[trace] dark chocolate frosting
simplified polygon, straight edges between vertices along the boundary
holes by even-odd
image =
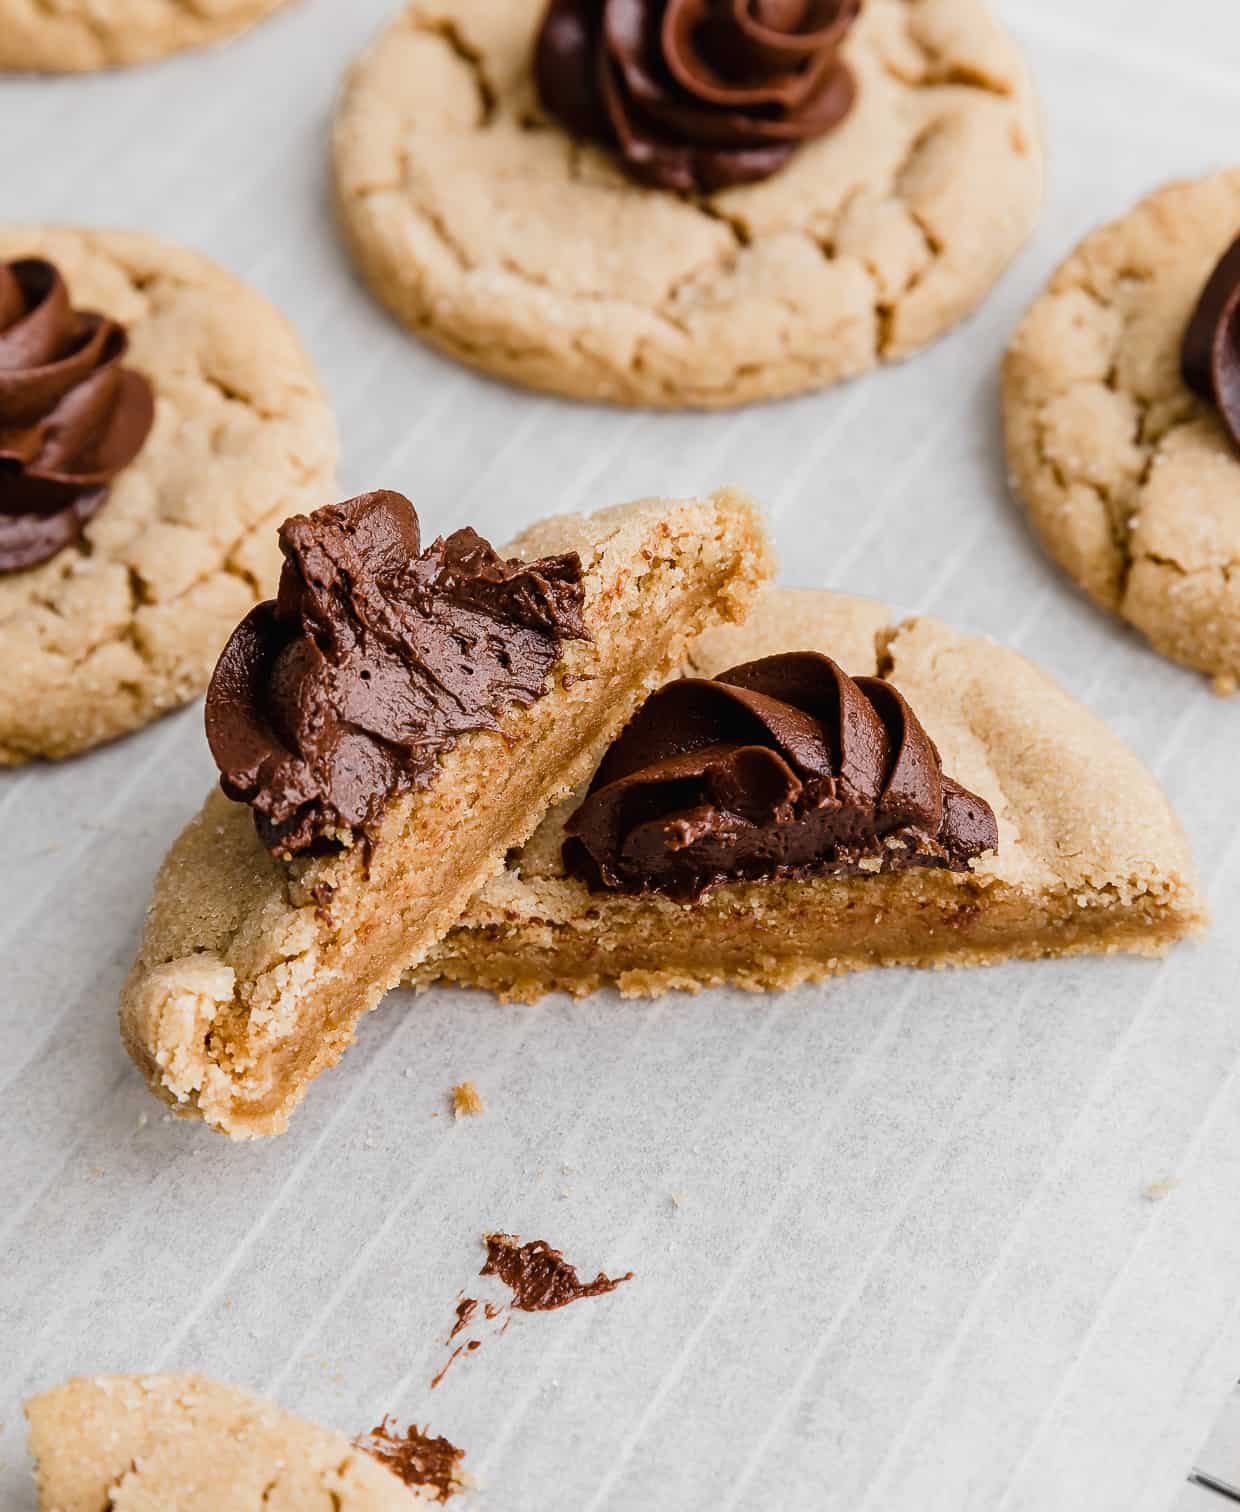
[[[1216,408],[1234,445],[1240,449],[1240,240],[1239,236],[1220,259],[1207,283],[1186,331],[1181,354],[1183,379],[1195,393]]]
[[[47,560],[74,541],[106,499],[110,482],[140,452],[154,421],[154,400],[150,384],[139,374],[121,366],[129,344],[123,327],[104,316],[72,310],[63,280],[54,265],[36,258],[0,264],[0,574],[29,568]]]
[[[535,78],[543,106],[573,134],[614,147],[630,176],[655,187],[704,193],[768,177],[786,162],[801,142],[828,132],[847,115],[856,97],[853,76],[839,56],[840,45],[859,12],[861,0],[550,0],[536,45]]]
[[[530,1312],[555,1310],[576,1301],[609,1293],[633,1277],[632,1271],[612,1279],[600,1272],[592,1282],[582,1282],[576,1269],[564,1256],[545,1241],[537,1240],[522,1244],[516,1236],[500,1233],[486,1234],[487,1258],[479,1275],[496,1275],[512,1292],[511,1309]]]
[[[376,1459],[411,1488],[421,1488],[434,1495],[435,1500],[445,1503],[461,1489],[460,1465],[466,1453],[442,1436],[432,1436],[428,1430],[411,1423],[402,1434],[394,1420],[385,1415],[380,1424],[356,1440],[357,1447]]]
[[[997,824],[988,803],[943,775],[938,751],[904,698],[892,684],[874,677],[851,679],[828,657],[815,653],[786,653],[737,667],[713,679],[684,679],[667,685],[650,698],[605,755],[585,800],[568,821],[563,856],[566,869],[593,889],[694,899],[724,882],[898,870],[917,865],[966,871],[971,859],[998,846]]]
[[[371,838],[389,798],[429,784],[439,759],[465,732],[498,728],[500,712],[513,705],[528,706],[543,694],[565,638],[586,638],[580,562],[575,552],[530,562],[502,560],[472,529],[462,529],[422,550],[416,511],[402,495],[384,490],[287,520],[279,532],[284,564],[277,598],[255,608],[232,635],[215,670],[207,695],[205,728],[226,795],[254,806],[260,838],[277,857],[326,848],[352,834]]]

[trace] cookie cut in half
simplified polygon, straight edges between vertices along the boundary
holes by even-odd
[[[413,507],[399,495],[380,492],[285,523],[280,534],[286,560],[278,597],[243,620],[221,658],[207,700],[207,731],[223,782],[176,843],[159,874],[139,957],[121,997],[122,1036],[152,1088],[181,1112],[240,1138],[279,1132],[314,1078],[344,1053],[361,1015],[426,954],[554,803],[582,781],[643,698],[672,674],[701,630],[744,618],[771,566],[760,515],[745,497],[726,490],[705,500],[652,500],[534,525],[499,556],[469,529],[421,549]]]
[[[0,656],[0,767],[70,755],[133,730],[201,693],[231,628],[268,592],[280,568],[275,529],[284,517],[330,502],[335,490],[337,429],[309,359],[287,321],[265,298],[214,262],[185,248],[140,233],[66,228],[1,228],[0,233]]]
[[[1233,691],[1240,676],[1240,167],[1198,180],[1165,185],[1118,219],[1091,232],[1060,267],[1024,317],[1005,359],[1002,390],[1007,459],[1013,487],[1050,556],[1097,602],[1138,629],[1161,654],[1212,676],[1220,693]]]
[[[445,1499],[432,1488],[408,1486],[376,1459],[337,1432],[309,1422],[244,1389],[188,1374],[77,1377],[26,1402],[40,1512],[231,1512],[261,1508],[285,1512],[399,1512]]]
[[[590,400],[677,408],[719,408],[821,388],[917,352],[978,308],[1030,232],[1042,198],[1043,152],[1035,94],[1019,49],[986,0],[816,0],[814,4],[662,0],[411,0],[351,69],[333,132],[337,213],[355,260],[374,293],[414,332],[457,360],[512,382]]]
[[[1156,781],[1114,735],[1031,663],[1012,651],[925,618],[894,625],[881,603],[824,592],[771,589],[741,627],[708,632],[693,646],[687,668],[695,680],[656,693],[609,751],[590,788],[559,806],[414,975],[418,986],[443,981],[488,988],[506,999],[531,1000],[555,988],[581,994],[610,983],[629,996],[729,983],[753,989],[781,988],[875,965],[965,965],[1088,952],[1158,954],[1205,923],[1187,842]]]

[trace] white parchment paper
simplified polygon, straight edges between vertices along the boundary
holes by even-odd
[[[996,363],[1020,311],[1080,234],[1162,180],[1218,168],[1240,152],[1240,9],[1228,0],[1005,0],[1001,8],[1028,49],[1044,100],[1052,150],[1051,191],[1037,238],[975,320],[920,359],[824,396],[712,418],[615,413],[512,392],[421,350],[355,284],[331,223],[325,138],[340,72],[391,7],[387,0],[305,0],[234,46],[104,78],[0,82],[0,215],[150,228],[217,255],[291,314],[324,373],[344,431],[343,493],[390,485],[413,495],[431,532],[471,522],[498,540],[545,512],[739,481],[769,503],[788,581],[867,592],[1001,638],[1040,660],[1107,719],[1161,776],[1190,831],[1218,920],[1209,942],[1160,964],[1097,959],[954,974],[880,973],[768,998],[721,992],[635,1004],[609,995],[506,1009],[477,994],[393,995],[279,1140],[242,1148],[166,1119],[123,1056],[113,1012],[159,858],[212,780],[196,706],[85,760],[0,778],[0,1504],[32,1508],[20,1401],[72,1373],[184,1367],[244,1383],[352,1433],[392,1410],[462,1444],[490,1509],[776,1509],[1163,1512],[1240,1369],[1240,1019],[1237,1015],[1240,713],[1088,606],[1045,562],[1004,493],[997,422]],[[583,1268],[636,1271],[618,1292],[553,1315],[521,1317],[429,1391],[459,1290],[472,1284],[491,1227],[551,1240]],[[446,1092],[467,1077],[483,1092],[486,1116],[453,1124]]]

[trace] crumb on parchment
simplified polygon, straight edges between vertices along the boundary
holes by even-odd
[[[1153,1182],[1144,1188],[1141,1194],[1144,1200],[1151,1202],[1161,1201],[1169,1195],[1179,1184],[1179,1178],[1170,1177]]]
[[[452,1087],[453,1109],[456,1118],[481,1115],[485,1110],[483,1101],[472,1081],[467,1080]]]

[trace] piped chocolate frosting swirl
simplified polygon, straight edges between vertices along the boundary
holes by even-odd
[[[1239,236],[1223,255],[1209,278],[1187,328],[1182,347],[1181,366],[1185,382],[1197,395],[1216,408],[1233,444],[1240,450],[1240,240]]]
[[[567,822],[563,857],[566,870],[594,889],[694,899],[723,883],[900,870],[915,866],[967,870],[971,860],[999,845],[996,820],[987,802],[943,775],[938,750],[896,687],[876,677],[851,679],[828,657],[815,653],[789,653],[738,666],[714,679],[682,679],[653,694],[605,755],[585,800]]]
[[[35,258],[0,264],[0,573],[22,570],[44,562],[75,541],[106,500],[111,481],[142,449],[154,421],[154,395],[145,377],[122,366],[129,342],[121,325],[101,315],[72,310],[63,278],[52,264]]]
[[[256,607],[233,633],[215,670],[206,699],[206,735],[228,797],[252,805],[260,838],[275,856],[325,851],[357,834],[371,841],[389,799],[430,783],[440,758],[466,732],[496,729],[506,708],[530,705],[543,695],[566,638],[586,638],[580,561],[575,552],[534,561],[504,560],[473,529],[462,529],[422,550],[416,511],[403,495],[382,490],[287,520],[278,533],[285,560],[277,599]]]
[[[630,176],[650,186],[702,194],[763,179],[778,171],[801,143],[830,131],[849,113],[855,98],[855,80],[840,56],[840,46],[859,12],[861,0],[551,0],[536,43],[535,76],[542,105],[574,135],[613,147]]]

